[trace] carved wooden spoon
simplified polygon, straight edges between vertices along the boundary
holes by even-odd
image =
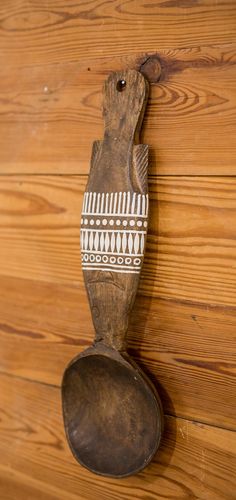
[[[148,96],[148,84],[140,73],[132,70],[111,74],[105,83],[104,92],[104,111],[105,131],[103,141],[96,141],[93,145],[90,174],[84,198],[81,225],[81,245],[83,273],[96,334],[94,344],[71,362],[65,371],[62,386],[63,413],[67,438],[74,456],[85,467],[98,474],[115,477],[124,477],[138,472],[148,464],[158,448],[163,428],[163,420],[161,403],[155,388],[142,371],[125,351],[125,340],[130,312],[136,295],[144,251],[148,217],[147,173],[148,157],[148,146],[138,144],[138,136]]]

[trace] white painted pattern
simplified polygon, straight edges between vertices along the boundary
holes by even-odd
[[[141,217],[147,217],[149,205],[148,194],[140,194],[127,192],[111,193],[107,193],[85,192],[82,210],[82,216],[93,215],[105,216],[112,215],[121,216],[132,217],[133,215]]]
[[[120,231],[87,229],[81,228],[81,247],[82,251],[92,250],[96,252],[97,251],[103,251],[104,247],[106,252],[110,251],[112,253],[117,252],[121,254],[125,253],[127,246],[130,253],[135,255],[139,253],[143,254],[145,239],[145,231],[136,231],[134,230]]]
[[[84,196],[81,219],[81,240],[82,268],[85,270],[100,270],[125,273],[139,273],[141,268],[143,257],[146,233],[149,203],[147,194],[133,193],[129,192],[100,193],[92,192],[86,192]],[[117,225],[121,228],[116,229]]]

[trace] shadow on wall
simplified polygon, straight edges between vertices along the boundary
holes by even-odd
[[[154,374],[150,366],[148,368],[148,353],[147,348],[152,351],[153,340],[152,337],[152,332],[148,325],[151,305],[153,301],[159,300],[153,297],[153,293],[156,280],[158,280],[158,245],[155,257],[156,266],[152,266],[151,280],[148,281],[148,295],[143,296],[137,295],[131,315],[129,329],[127,339],[127,350],[130,355],[137,363],[152,382],[156,388],[162,402],[164,414],[175,416],[175,410],[171,399],[164,386],[158,380]],[[175,448],[176,438],[176,419],[171,417],[171,426],[169,420],[165,418],[164,429],[161,445],[157,452],[155,457],[149,466],[150,472],[153,471],[148,478],[152,482],[154,476],[162,476],[166,468],[169,464]],[[149,191],[150,205],[149,221],[152,221],[155,212],[155,226],[159,227],[158,220],[156,220],[158,216],[158,211],[154,207],[154,201]],[[149,267],[152,253],[150,251],[147,258],[147,251],[144,257],[144,263],[141,278],[148,275],[148,268]],[[158,364],[158,345],[153,347],[157,353],[157,366]],[[151,229],[149,229],[147,240],[149,239]],[[145,360],[145,348],[147,355],[147,363]]]

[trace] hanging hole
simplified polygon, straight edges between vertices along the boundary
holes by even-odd
[[[123,79],[122,79],[118,81],[116,86],[117,90],[117,91],[121,92],[125,89],[126,85],[126,81]]]

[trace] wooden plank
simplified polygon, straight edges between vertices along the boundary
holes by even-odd
[[[75,462],[65,441],[61,413],[60,391],[56,388],[1,375],[0,382],[1,403],[0,440],[1,461],[0,470],[0,486],[1,498],[15,500],[32,498],[49,500],[63,498],[86,500],[97,498],[103,500],[113,500],[135,498],[139,499],[150,498],[154,499],[165,498],[194,498],[211,500],[232,500],[235,490],[235,433],[230,431],[191,422],[186,420],[167,417],[164,438],[159,452],[150,466],[144,471],[135,476],[121,480],[109,479],[93,475]],[[9,486],[12,494],[9,498]]]
[[[164,48],[197,46],[206,44],[231,42],[235,38],[236,28],[235,20],[236,12],[235,2],[231,0],[223,0],[215,2],[211,0],[201,0],[201,2],[181,0],[149,0],[149,2],[132,0],[128,2],[121,0],[113,2],[101,2],[97,0],[92,0],[88,3],[82,2],[69,3],[64,0],[40,0],[34,0],[29,3],[27,0],[2,0],[0,5],[1,29],[1,68],[6,64],[11,65],[29,64],[34,66],[40,63],[86,60],[91,57],[112,56],[131,54],[137,51],[151,51]]]
[[[58,489],[48,484],[46,486],[41,482],[31,477],[26,473],[16,471],[11,468],[7,467],[2,463],[0,465],[0,492],[2,500],[13,500],[24,499],[31,500],[29,499],[38,500],[59,500],[60,496]],[[73,495],[71,498],[75,498]]]
[[[235,346],[236,316],[234,310],[204,305],[197,305],[139,296],[136,301],[131,317],[128,338],[129,352],[150,376],[160,392],[164,407],[165,413],[220,426],[235,430],[236,403],[235,398]],[[66,366],[70,360],[92,343],[94,334],[87,299],[83,285],[79,288],[0,276],[0,343],[1,349],[0,370],[21,377],[59,386]]]
[[[0,151],[1,173],[88,173],[92,141],[103,137],[102,104],[102,86],[105,79],[111,71],[126,68],[143,69],[145,61],[153,62],[160,61],[162,70],[160,83],[152,84],[141,140],[150,145],[150,174],[178,174],[229,175],[236,174],[235,119],[236,94],[235,90],[236,68],[236,44],[201,47],[191,49],[161,50],[153,54],[137,53],[131,56],[86,61],[87,63],[68,63],[15,68],[7,66],[2,70],[0,96]]]
[[[235,307],[236,303],[235,287],[236,283],[235,261],[236,251],[235,237],[236,233],[235,201],[236,178],[204,177],[159,177],[150,179],[150,224],[148,233],[147,250],[140,282],[140,293],[148,297],[156,297],[230,307]],[[82,195],[85,188],[86,178],[69,176],[7,176],[1,178],[0,195],[1,219],[0,274],[11,276],[71,285],[82,285],[83,281],[80,263],[79,232]]]

